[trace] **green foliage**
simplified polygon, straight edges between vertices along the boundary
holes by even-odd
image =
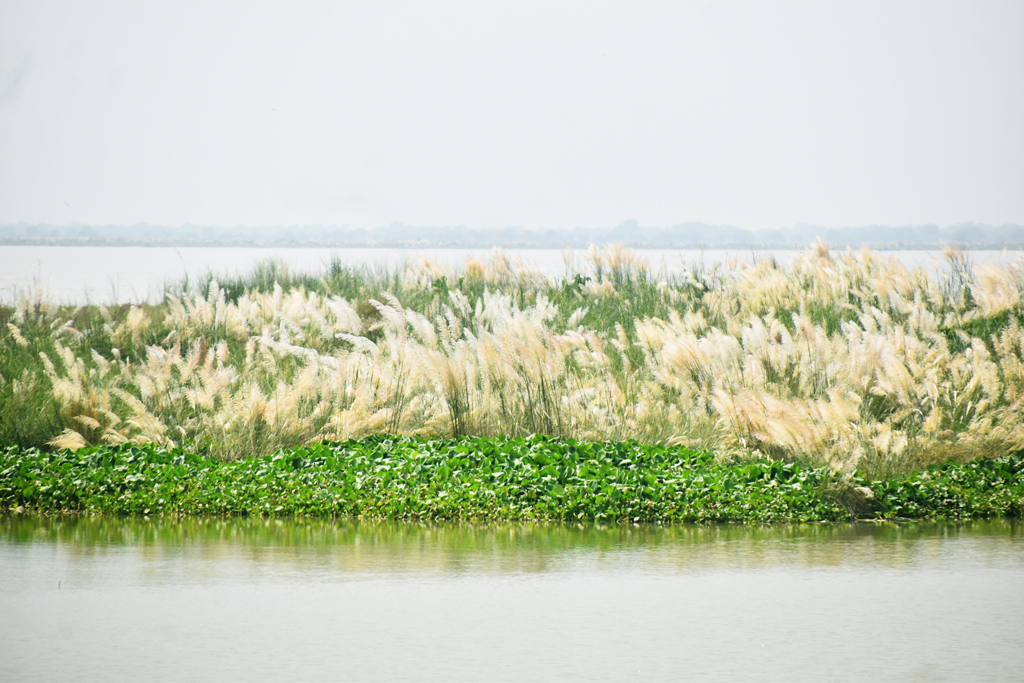
[[[446,520],[475,519],[587,520],[641,522],[764,522],[838,520],[847,517],[843,507],[817,497],[816,490],[831,476],[827,470],[767,461],[731,466],[718,464],[711,454],[678,447],[647,446],[636,442],[584,442],[540,436],[488,439],[465,437],[432,441],[406,437],[379,436],[361,440],[298,448],[263,457],[226,462],[177,449],[129,446],[85,448],[75,453],[9,448],[0,456],[0,509],[21,507],[38,512],[80,511],[89,513],[345,517]]]
[[[489,439],[466,437],[437,440],[382,435],[357,441],[318,444],[229,463],[178,449],[130,446],[85,448],[75,453],[8,447],[0,456],[0,509],[22,508],[42,513],[75,511],[88,513],[344,517],[441,520],[473,519],[649,522],[783,522],[838,521],[850,517],[946,519],[1021,515],[1024,510],[1024,459],[1018,456],[960,464],[949,463],[906,477],[882,481],[838,480],[829,470],[773,461],[721,464],[708,452],[627,442],[584,442],[540,436]],[[858,495],[861,506],[849,504]]]
[[[875,506],[879,515],[890,518],[926,518],[951,520],[984,517],[1024,517],[1024,454],[1019,453],[1012,456],[994,459],[979,459],[966,463],[949,462],[930,466],[925,470],[883,481],[872,482],[868,484],[875,496]]]
[[[41,445],[64,428],[59,405],[51,396],[50,383],[41,370],[41,352],[52,356],[53,346],[49,325],[36,316],[22,323],[20,333],[24,342],[17,343],[9,326],[13,311],[4,307],[0,311],[0,444],[12,444],[24,447]]]
[[[970,345],[970,340],[976,338],[982,340],[991,353],[994,349],[994,340],[1012,324],[1021,324],[1021,317],[1019,313],[1005,311],[992,316],[975,318],[964,322],[958,327],[941,329],[950,346],[950,350],[955,353],[963,353]]]

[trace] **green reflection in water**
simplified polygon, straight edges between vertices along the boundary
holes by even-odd
[[[955,523],[847,524],[814,525],[610,526],[519,523],[446,524],[356,521],[208,518],[41,517],[9,515],[0,517],[0,548],[22,545],[57,546],[73,561],[130,551],[152,560],[181,559],[205,563],[238,559],[274,565],[284,569],[320,568],[346,572],[525,572],[572,571],[581,567],[660,570],[743,569],[793,566],[816,567],[863,565],[894,567],[907,566],[941,556],[944,541],[1000,539],[1008,544],[978,543],[972,561],[984,564],[993,551],[1005,558],[1005,548],[1024,549],[1022,527],[1018,520],[996,520]],[[1024,564],[1024,551],[1015,553]]]

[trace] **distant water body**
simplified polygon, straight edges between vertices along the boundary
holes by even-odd
[[[348,264],[397,268],[407,261],[415,263],[424,258],[459,268],[469,259],[486,259],[493,253],[487,249],[386,249],[364,248],[343,249],[311,248],[130,247],[0,246],[0,300],[10,301],[16,288],[40,285],[56,300],[66,303],[159,302],[165,286],[211,272],[217,275],[245,274],[261,261],[277,259],[299,272],[318,272],[335,257]],[[734,258],[748,262],[772,257],[786,264],[799,251],[736,249],[732,250],[634,250],[646,258],[654,269],[676,270],[702,263],[708,267]],[[565,275],[564,249],[507,249],[507,253],[515,263],[523,263],[554,277]],[[944,262],[942,251],[886,251],[881,253],[895,258],[908,267],[941,268]],[[1021,256],[1020,251],[969,251],[972,263],[1015,263]],[[575,254],[578,261],[586,253],[578,249]]]

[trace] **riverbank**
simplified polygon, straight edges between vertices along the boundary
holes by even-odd
[[[1024,509],[1024,459],[1017,456],[935,465],[918,472],[878,481],[834,474],[830,469],[766,460],[721,463],[709,452],[628,442],[584,442],[540,436],[492,439],[465,437],[432,440],[384,435],[337,443],[323,443],[235,461],[153,446],[106,446],[56,452],[10,447],[0,454],[0,509],[42,514],[68,512],[139,515],[290,516],[420,520],[533,520],[644,523],[762,523],[839,521],[851,519],[961,519],[1022,516]]]

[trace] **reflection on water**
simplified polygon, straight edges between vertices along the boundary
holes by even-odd
[[[423,680],[527,679],[770,680],[1009,680],[1024,667],[1024,590],[1024,534],[1014,521],[943,524],[664,527],[518,524],[442,525],[349,521],[213,519],[42,518],[0,516],[0,678]]]
[[[215,578],[218,566],[235,559],[271,571],[311,571],[342,578],[347,574],[467,572],[486,573],[572,572],[587,569],[652,572],[835,566],[909,567],[936,560],[945,541],[992,538],[1021,541],[1021,525],[1005,520],[949,525],[931,523],[767,526],[632,526],[552,525],[528,523],[496,524],[426,524],[386,522],[304,520],[82,517],[47,518],[0,516],[0,544],[52,544],[60,548],[70,563],[89,561],[97,556],[130,552],[142,563],[153,561],[168,569],[167,561],[176,558],[207,570],[203,578]],[[999,545],[980,545],[972,550],[971,561],[982,564],[1003,559]]]

